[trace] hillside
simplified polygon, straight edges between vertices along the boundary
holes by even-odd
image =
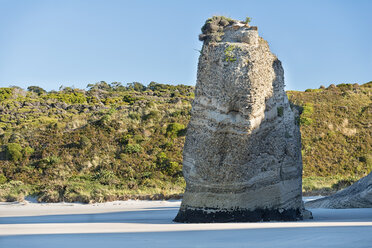
[[[134,83],[123,86],[119,83],[108,84],[104,82],[88,85],[87,90],[75,89],[68,87],[62,88],[58,91],[46,92],[37,86],[29,87],[27,91],[16,87],[0,88],[0,201],[17,201],[30,194],[37,195],[39,200],[50,202],[65,201],[98,202],[129,198],[154,199],[174,197],[183,192],[185,184],[182,175],[182,150],[186,128],[189,119],[194,87],[181,85],[175,86],[152,82],[146,87],[139,83]],[[329,192],[346,186],[368,173],[372,168],[372,137],[371,133],[372,117],[372,82],[360,86],[356,85],[343,84],[325,89],[309,90],[302,92],[292,91],[286,92],[293,103],[293,109],[299,113],[298,123],[301,127],[303,145],[304,177],[304,192]]]
[[[306,191],[319,189],[338,190],[353,183],[353,182],[366,175],[372,170],[372,81],[360,86],[357,84],[347,84],[331,85],[326,89],[322,87],[314,90],[309,89],[304,92],[289,91],[287,94],[290,100],[300,112],[299,122],[301,126],[302,140],[302,151],[304,168],[303,172],[304,190]]]

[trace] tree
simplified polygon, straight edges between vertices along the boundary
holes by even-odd
[[[36,86],[29,86],[27,89],[28,91],[33,92],[39,95],[45,94],[46,92],[43,88]]]
[[[146,90],[146,86],[145,86],[142,84],[138,82],[134,82],[132,83],[128,83],[127,86],[128,89],[131,89],[135,91],[141,92]]]
[[[94,84],[89,84],[87,85],[88,91],[93,90],[104,90],[109,91],[111,90],[111,86],[107,83],[105,81],[101,81],[99,82],[98,82]]]
[[[126,90],[124,86],[123,86],[121,82],[112,82],[110,85],[111,88],[116,91],[122,91]]]

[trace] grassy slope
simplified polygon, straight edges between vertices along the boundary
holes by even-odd
[[[350,184],[360,178],[368,174],[372,169],[372,103],[371,99],[372,87],[372,82],[361,86],[356,85],[344,84],[326,89],[308,90],[305,92],[287,91],[290,100],[295,104],[301,106],[302,114],[300,118],[302,138],[302,149],[304,168],[304,191],[320,189],[331,190],[337,190]]]
[[[16,88],[0,88],[0,200],[17,200],[30,193],[37,194],[40,201],[103,201],[148,196],[153,198],[170,197],[174,194],[182,193],[185,185],[181,174],[182,152],[185,130],[188,121],[193,93],[193,87],[153,84],[145,90],[141,85],[132,85],[128,87],[112,84],[99,83],[91,86],[89,91],[67,88],[57,92],[25,92]],[[345,186],[365,175],[372,169],[371,144],[371,83],[361,86],[341,85],[335,88],[302,92],[288,91],[288,96],[302,114],[300,118],[303,146],[304,174],[304,191],[335,190]]]

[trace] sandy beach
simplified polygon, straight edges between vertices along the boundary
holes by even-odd
[[[180,224],[172,221],[178,210],[181,201],[122,201],[93,204],[67,203],[37,203],[32,200],[19,203],[0,203],[0,247],[100,247],[104,246],[111,247],[117,246],[126,247],[292,247],[296,246],[307,247],[372,247],[372,209],[311,209],[315,219],[297,222],[226,223],[210,224]]]

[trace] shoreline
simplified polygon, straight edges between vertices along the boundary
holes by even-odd
[[[90,200],[89,202],[85,202],[73,201],[74,202],[66,201],[51,202],[47,201],[39,201],[37,196],[30,195],[26,196],[23,200],[19,201],[0,201],[0,204],[7,203],[20,203],[24,202],[33,203],[40,203],[44,204],[53,203],[71,203],[90,204],[105,203],[119,201],[131,201],[129,200],[138,201],[158,201],[177,200],[181,200],[183,196],[183,192],[182,194],[174,194],[166,195],[162,194],[134,195],[125,195],[117,197],[111,197],[104,201],[99,201],[101,202]],[[331,195],[338,191],[325,191],[319,190],[321,191],[302,192],[303,197],[323,197]]]

